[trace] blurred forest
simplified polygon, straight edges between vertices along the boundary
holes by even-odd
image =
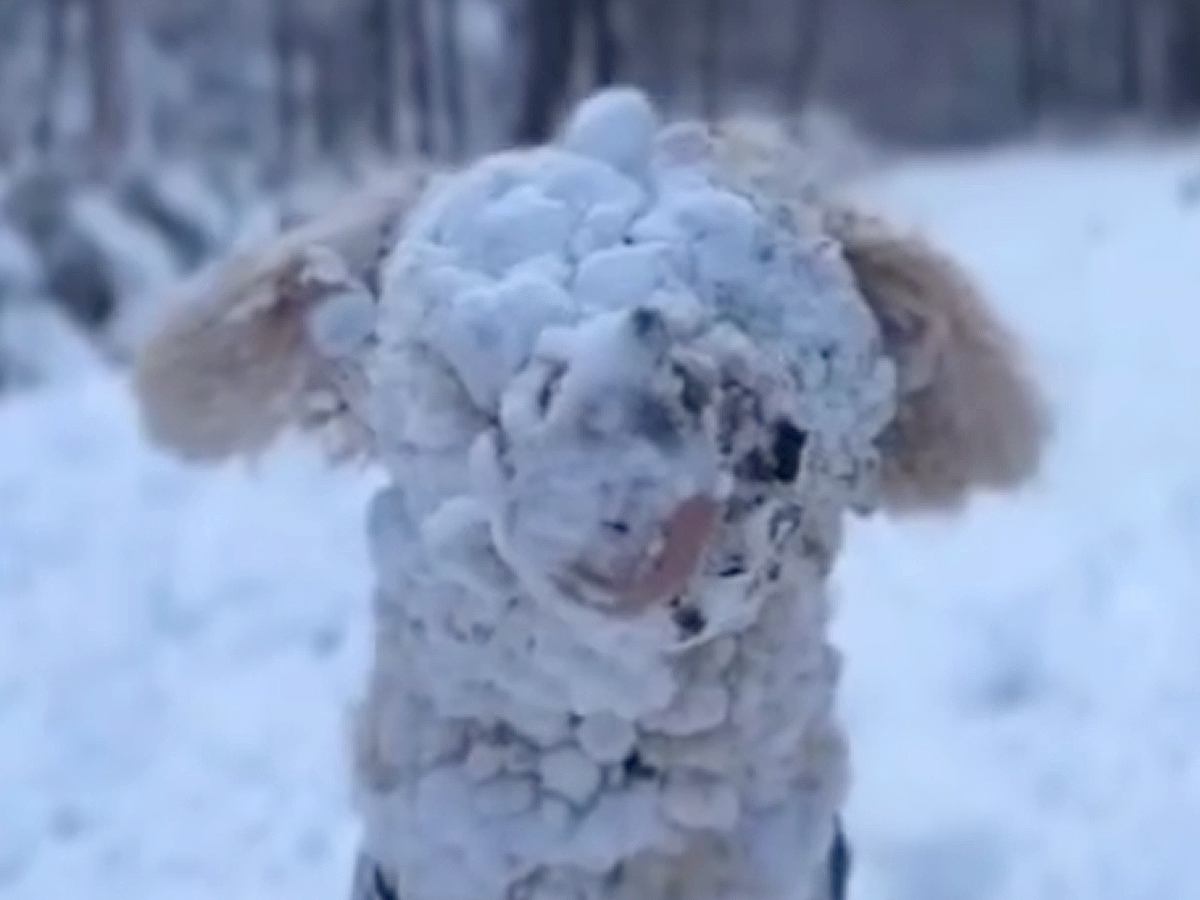
[[[751,106],[794,115],[813,104],[836,108],[866,132],[899,142],[962,143],[999,138],[1054,116],[1083,121],[1136,113],[1160,122],[1200,113],[1200,0],[5,0],[0,7],[0,90],[6,115],[0,125],[0,160],[11,160],[32,146],[39,155],[85,156],[94,170],[111,171],[130,153],[227,153],[252,155],[278,175],[315,160],[343,158],[360,149],[451,157],[503,143],[544,138],[567,98],[598,84],[627,80],[647,86],[669,108],[715,114]]]
[[[0,313],[7,294],[41,292],[88,329],[108,327],[129,296],[154,293],[168,278],[195,267],[256,221],[266,230],[296,219],[321,202],[312,185],[336,185],[402,158],[460,159],[498,146],[539,140],[550,133],[570,100],[598,85],[627,81],[645,86],[672,115],[770,113],[835,156],[868,147],[974,146],[1050,128],[1091,129],[1129,121],[1153,128],[1179,127],[1200,117],[1200,0],[0,0],[0,252]]]

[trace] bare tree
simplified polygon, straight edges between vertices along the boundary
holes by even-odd
[[[314,65],[314,86],[313,113],[317,148],[323,156],[333,159],[341,155],[344,145],[347,119],[349,114],[343,89],[344,68],[347,61],[341,52],[342,36],[333,29],[330,23],[326,23],[324,28],[314,29],[310,36],[311,54]]]
[[[390,156],[398,151],[397,102],[398,63],[396,49],[398,26],[395,0],[367,0],[365,26],[369,60],[370,104],[371,133],[378,148]]]
[[[525,84],[516,136],[518,143],[535,143],[545,140],[551,132],[556,115],[568,92],[572,61],[574,57],[577,5],[576,0],[528,0],[527,9],[528,50],[525,74]]]
[[[650,89],[660,100],[667,101],[673,98],[676,88],[675,81],[678,51],[676,40],[679,27],[676,3],[672,0],[658,0],[637,8],[643,17],[639,22],[646,33],[654,36],[655,52],[650,54],[648,79]]]
[[[108,174],[115,168],[124,152],[129,136],[129,87],[125,51],[124,12],[122,0],[88,0],[88,64],[92,111],[91,133],[94,165],[99,173]]]
[[[620,60],[620,46],[613,20],[613,7],[612,0],[589,0],[589,4],[593,41],[594,85],[599,86],[609,86],[615,81]]]
[[[711,120],[717,118],[721,111],[721,42],[723,11],[724,5],[723,0],[703,0],[700,16],[701,39],[700,60],[700,81],[702,110],[705,117]]]
[[[450,153],[454,159],[461,159],[466,149],[466,115],[463,91],[463,64],[459,43],[460,9],[458,0],[441,0],[437,5],[440,14],[439,27],[441,42],[441,53],[442,79]]]
[[[293,173],[297,162],[300,124],[299,71],[300,55],[298,22],[294,3],[290,0],[271,0],[271,34],[275,68],[275,94],[278,140],[276,146],[278,174],[286,178]]]
[[[55,152],[57,142],[56,107],[61,95],[66,54],[66,31],[70,0],[45,0],[43,7],[45,15],[44,30],[44,68],[33,131],[33,141],[35,149],[44,156]]]
[[[428,33],[424,0],[406,0],[406,26],[410,67],[410,85],[416,121],[415,125],[417,149],[424,157],[432,156],[434,149],[432,85]]]
[[[1143,97],[1141,47],[1142,34],[1141,25],[1142,6],[1139,0],[1117,0],[1117,32],[1119,44],[1120,88],[1120,96],[1122,104],[1126,109],[1132,110],[1141,107]]]
[[[1170,81],[1169,88],[1175,114],[1190,118],[1200,113],[1200,0],[1173,0],[1169,10],[1171,18],[1167,34],[1166,58]]]
[[[1072,31],[1070,19],[1071,10],[1060,4],[1039,8],[1039,77],[1038,99],[1043,109],[1052,102],[1060,106],[1073,96],[1075,85],[1075,73],[1072,66]]]
[[[795,47],[787,69],[784,97],[785,108],[794,116],[800,113],[807,104],[819,70],[829,9],[827,0],[798,0],[797,7],[798,26]]]
[[[1043,103],[1043,73],[1042,69],[1040,13],[1038,0],[1015,0],[1016,32],[1020,96],[1022,105],[1028,115],[1035,116],[1040,113]]]

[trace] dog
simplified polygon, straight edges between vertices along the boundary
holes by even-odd
[[[928,243],[879,217],[810,195],[792,171],[796,153],[770,131],[686,122],[665,126],[639,91],[612,88],[585,101],[553,144],[500,152],[456,172],[402,172],[314,222],[220,264],[197,279],[141,354],[134,381],[148,435],[186,458],[202,462],[261,453],[289,426],[320,432],[335,455],[368,458],[390,475],[367,516],[377,575],[374,666],[356,722],[353,755],[365,841],[352,892],[355,900],[835,900],[844,896],[850,853],[840,825],[850,753],[835,711],[840,657],[828,643],[826,586],[848,514],[955,512],[977,491],[1013,491],[1036,475],[1049,418],[1016,342],[960,267]]]

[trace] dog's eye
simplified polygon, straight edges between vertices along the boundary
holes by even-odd
[[[807,440],[807,434],[788,421],[781,421],[775,426],[772,444],[772,454],[774,465],[773,474],[780,481],[787,483],[793,482],[799,473],[801,456]]]

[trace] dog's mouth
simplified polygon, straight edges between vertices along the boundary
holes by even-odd
[[[707,495],[695,495],[681,502],[666,519],[658,535],[647,548],[641,560],[630,571],[614,575],[602,574],[586,562],[578,562],[572,566],[572,574],[585,585],[608,596],[612,600],[611,610],[621,614],[637,614],[657,603],[666,602],[684,593],[700,568],[720,521],[720,504]]]

